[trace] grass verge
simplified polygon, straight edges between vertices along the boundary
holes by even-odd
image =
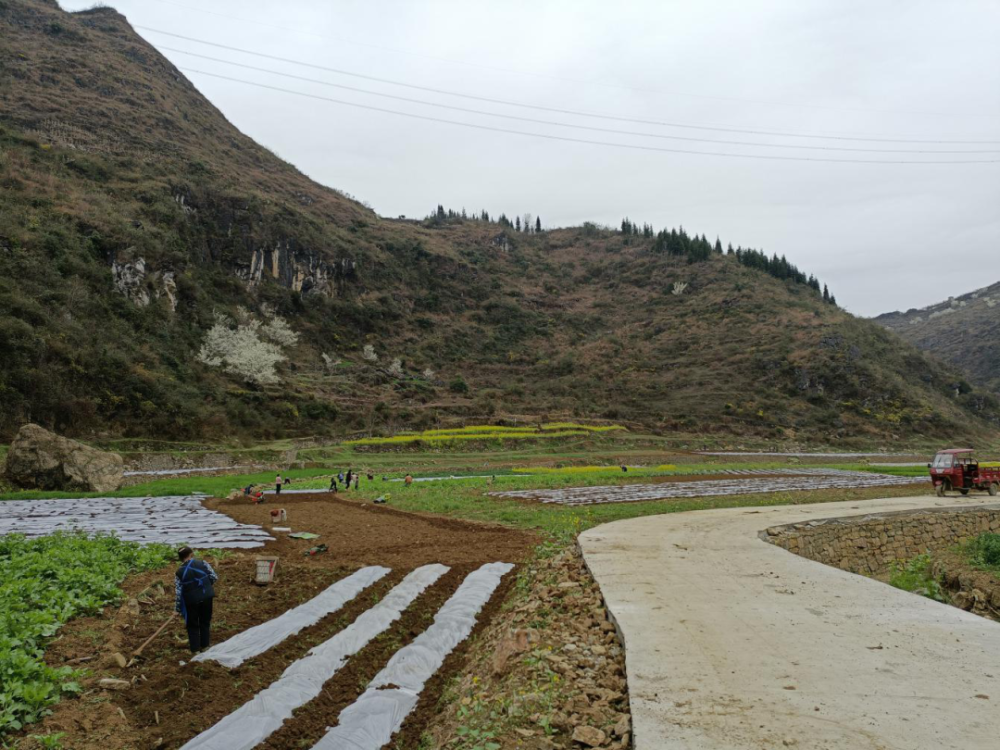
[[[929,554],[923,554],[905,562],[898,562],[893,564],[888,583],[894,587],[929,598],[939,602],[947,602],[947,597],[943,588],[933,573],[933,560]]]

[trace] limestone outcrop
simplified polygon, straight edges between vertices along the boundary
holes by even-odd
[[[10,447],[3,472],[8,480],[17,486],[26,489],[107,492],[117,490],[123,483],[123,460],[118,454],[101,451],[55,434],[35,424],[26,424],[18,433]]]

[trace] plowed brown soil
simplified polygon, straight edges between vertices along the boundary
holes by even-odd
[[[141,603],[106,610],[103,615],[75,620],[66,626],[46,657],[56,667],[77,659],[90,659],[75,666],[90,668],[82,697],[57,704],[54,714],[28,733],[66,732],[62,746],[76,750],[119,750],[147,748],[176,748],[227,715],[280,676],[288,665],[351,623],[415,567],[433,562],[449,565],[452,570],[420,596],[392,628],[351,659],[341,672],[325,685],[323,693],[262,745],[269,750],[283,750],[313,745],[398,648],[410,642],[432,622],[434,614],[467,574],[484,562],[523,562],[537,539],[530,533],[433,516],[412,514],[344,499],[329,493],[291,495],[255,507],[241,500],[206,500],[206,504],[244,522],[269,526],[271,508],[286,508],[290,528],[321,534],[315,541],[292,540],[282,533],[263,549],[237,552],[212,561],[219,575],[213,627],[214,643],[274,617],[309,599],[336,580],[365,565],[382,564],[393,571],[335,613],[232,671],[214,663],[190,663],[183,624],[176,619],[130,668],[121,668],[113,661],[115,651],[127,657],[169,617],[173,606],[173,567],[135,577],[124,584],[128,596]],[[445,678],[463,669],[465,645],[449,658],[439,676],[433,680],[396,741],[399,747],[416,747],[422,729],[433,716]],[[261,554],[280,556],[274,584],[264,587],[253,585],[254,558]],[[501,604],[515,576],[511,573],[478,619],[477,632]],[[122,691],[102,690],[97,683],[104,676],[130,680],[132,686]],[[330,550],[314,557],[304,556],[304,551],[321,542]],[[22,749],[37,746],[31,739],[24,739]]]

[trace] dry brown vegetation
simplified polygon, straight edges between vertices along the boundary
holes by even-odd
[[[236,130],[183,76],[109,8],[67,15],[49,0],[0,0],[0,31],[5,43],[0,80],[0,210],[0,437],[28,418],[67,433],[211,438],[388,430],[528,414],[550,419],[597,417],[663,430],[751,435],[773,439],[865,441],[985,434],[998,419],[996,399],[958,387],[962,377],[881,329],[828,305],[809,287],[743,267],[725,255],[697,262],[656,252],[652,240],[587,226],[525,235],[482,221],[426,222],[387,220],[342,193],[320,186]],[[238,305],[276,310],[301,334],[276,388],[250,388],[196,362],[195,354],[216,309],[231,311]],[[111,269],[141,260],[146,264],[137,289],[152,300],[143,308],[115,289]],[[374,344],[382,360],[373,366],[359,356],[364,343]],[[387,371],[394,357],[402,358],[402,378]],[[336,368],[325,365],[324,352],[344,360]],[[682,295],[670,294],[675,281],[689,284]]]

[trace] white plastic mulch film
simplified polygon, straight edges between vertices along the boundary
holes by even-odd
[[[31,537],[45,536],[58,531],[115,534],[122,539],[135,542],[219,548],[250,548],[262,546],[273,538],[260,527],[239,523],[225,514],[205,508],[202,503],[203,495],[156,497],[59,499],[3,502],[0,518],[0,536],[16,532]]]
[[[431,626],[407,646],[397,652],[371,682],[365,692],[340,714],[338,726],[333,728],[314,746],[314,750],[378,750],[387,744],[416,705],[423,687],[441,666],[448,654],[471,633],[479,613],[492,596],[503,576],[515,566],[508,563],[488,563],[470,574],[437,613]]]
[[[770,470],[726,470],[714,474],[742,477],[738,479],[715,479],[696,481],[653,483],[567,488],[558,489],[493,492],[492,496],[508,498],[533,499],[545,503],[577,505],[647,501],[652,500],[825,489],[841,489],[907,485],[926,480],[922,478],[880,474],[871,472],[830,469],[774,469]]]
[[[217,471],[232,471],[240,469],[251,468],[240,464],[239,466],[227,466],[209,467],[187,468],[162,469],[158,470],[140,470],[124,471],[122,475],[126,477],[141,476],[177,476],[198,473],[203,473]]]
[[[319,695],[325,682],[332,678],[350,656],[358,652],[377,636],[388,629],[417,597],[450,569],[445,565],[433,564],[420,567],[410,573],[379,602],[359,616],[353,623],[328,640],[310,650],[308,654],[288,667],[279,679],[231,714],[184,745],[182,750],[248,750],[262,742],[292,716],[294,711]]]
[[[278,617],[246,630],[194,657],[194,661],[215,661],[229,668],[235,668],[250,658],[264,652],[304,629],[317,623],[325,616],[340,609],[347,602],[390,572],[389,568],[374,566],[363,568],[336,582],[312,599],[286,612]]]

